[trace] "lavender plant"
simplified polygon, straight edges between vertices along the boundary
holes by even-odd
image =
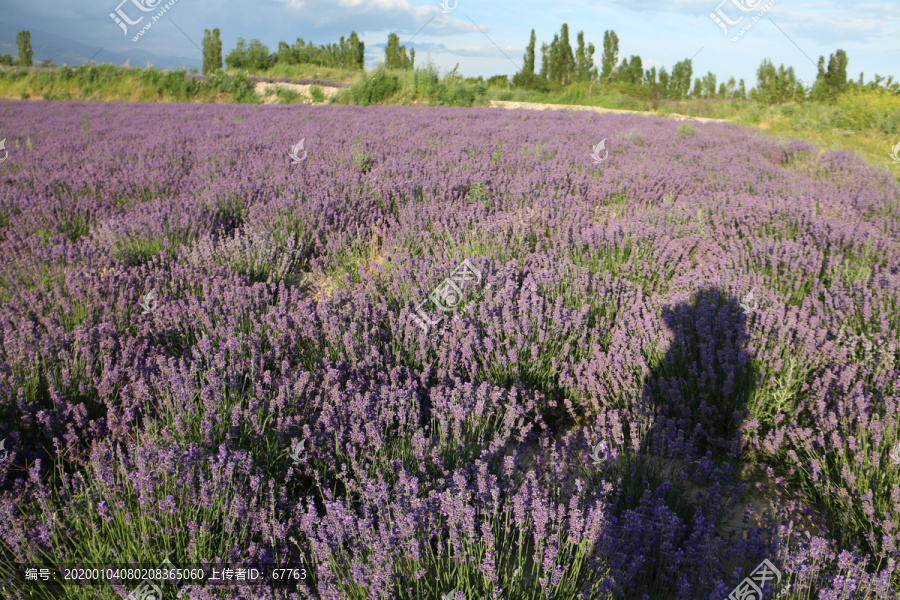
[[[292,107],[217,105],[34,103],[0,100],[0,131],[12,141],[32,140],[0,174],[0,435],[8,458],[0,463],[0,595],[13,599],[115,597],[110,586],[48,588],[23,578],[24,564],[131,563],[153,567],[166,555],[178,568],[225,560],[307,567],[308,579],[288,585],[180,586],[186,598],[481,598],[582,600],[724,598],[765,559],[783,574],[783,598],[872,600],[897,596],[900,474],[893,457],[900,439],[900,189],[895,178],[844,153],[753,135],[731,124],[701,124],[690,135],[667,119],[450,108],[310,106],[300,120]],[[483,289],[466,289],[436,335],[415,324],[415,308],[466,257],[480,269]],[[600,169],[587,154],[585,139],[616,141]],[[317,140],[301,168],[283,156],[301,138]],[[769,522],[748,513],[762,496],[779,499]],[[347,161],[347,130],[358,132]],[[154,289],[154,310],[141,308]]]

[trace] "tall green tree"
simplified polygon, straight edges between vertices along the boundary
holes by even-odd
[[[222,43],[220,35],[220,28],[214,28],[212,32],[212,43],[211,66],[213,68],[213,72],[222,68],[223,64],[222,47]]]
[[[839,94],[845,91],[848,87],[847,76],[847,57],[846,52],[840,49],[829,56],[826,70],[824,56],[819,57],[817,79],[813,85],[810,97],[815,100],[833,100]]]
[[[399,37],[394,33],[390,33],[385,47],[384,62],[385,69],[394,69],[399,68],[400,54],[400,48]]]
[[[530,40],[523,57],[523,66],[521,70],[513,76],[512,82],[513,86],[528,89],[534,87],[535,79],[535,57],[536,37],[535,30],[531,29]]]
[[[269,48],[258,39],[254,38],[251,41],[247,50],[247,59],[249,64],[249,68],[259,71],[265,70],[270,66],[272,61],[270,55]]]
[[[414,49],[408,58],[405,46],[400,46],[398,34],[392,33],[388,37],[388,41],[385,50],[385,68],[390,69],[406,70],[414,67]]]
[[[757,86],[750,91],[750,98],[763,104],[769,105],[792,101],[805,96],[805,92],[802,83],[797,78],[792,67],[786,67],[782,64],[776,69],[770,59],[764,59],[757,71]]]
[[[716,96],[716,87],[717,79],[715,74],[709,71],[702,79],[702,96],[707,98]]]
[[[349,64],[352,69],[363,69],[365,64],[364,55],[364,43],[361,42],[356,32],[352,30],[347,43],[350,56],[350,60]]]
[[[218,38],[219,29],[215,29],[213,33],[206,29],[204,35],[202,45],[203,60],[202,71],[204,75],[209,75],[222,68],[221,57],[221,42]]]
[[[657,72],[655,67],[651,67],[645,71],[642,83],[648,95],[654,95],[657,84]]]
[[[670,82],[668,86],[668,97],[679,99],[686,97],[689,93],[692,79],[692,63],[691,59],[684,59],[673,66]]]
[[[664,99],[668,97],[669,90],[671,89],[670,84],[670,77],[665,68],[664,67],[659,70],[659,80],[655,95],[656,99]]]
[[[586,49],[585,47],[583,31],[580,31],[577,35],[576,49],[574,57],[575,63],[575,69],[573,79],[577,82],[581,82],[587,80],[582,76],[585,74],[583,68],[586,61],[585,59]]]
[[[733,98],[736,90],[736,82],[734,77],[730,77],[727,83],[725,97],[729,98]]]
[[[847,67],[848,59],[845,51],[839,48],[834,55],[830,55],[825,79],[827,83],[835,92],[840,93],[845,91],[847,87]]]
[[[573,79],[575,68],[575,60],[572,48],[570,44],[568,25],[564,22],[561,27],[559,38],[558,67],[558,74],[559,80],[562,84],[567,85],[571,83]]]
[[[245,39],[241,37],[238,37],[235,48],[231,50],[225,58],[225,61],[229,69],[243,69],[248,67],[248,51]]]
[[[600,76],[603,81],[607,80],[618,62],[619,45],[619,41],[615,32],[607,29],[604,33],[603,50],[601,61],[602,68]]]
[[[697,98],[702,97],[702,86],[700,78],[694,78],[694,85],[693,90],[691,96]]]
[[[549,48],[548,68],[547,72],[549,81],[556,82],[560,81],[561,62],[560,57],[561,52],[560,45],[559,34],[555,34]]]
[[[32,57],[33,57],[33,53],[30,41],[30,32],[26,30],[18,32],[16,39],[18,48],[18,58],[19,66],[28,67],[33,66]]]
[[[211,50],[212,36],[209,29],[205,29],[202,41],[202,72],[205,76],[211,73],[210,67],[211,59]]]
[[[540,79],[546,81],[549,75],[549,47],[546,43],[542,43],[541,48],[541,67],[538,76]]]
[[[627,58],[623,58],[619,64],[617,69],[612,73],[612,80],[618,82],[626,83],[630,76],[630,67],[629,62]]]
[[[638,85],[641,83],[643,76],[643,70],[641,57],[638,55],[631,55],[629,63],[629,71],[630,73],[628,78],[629,82]]]

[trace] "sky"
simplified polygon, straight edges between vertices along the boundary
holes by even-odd
[[[465,76],[512,75],[519,70],[532,28],[537,33],[536,70],[540,66],[540,44],[549,43],[565,22],[569,26],[571,46],[575,49],[577,32],[584,31],[585,41],[596,46],[595,63],[600,64],[604,30],[614,30],[619,38],[619,59],[640,55],[644,66],[671,69],[676,62],[691,57],[694,78],[713,71],[719,82],[744,78],[748,89],[756,83],[756,70],[763,58],[792,67],[803,82],[815,79],[817,59],[844,48],[848,55],[848,75],[856,80],[863,71],[868,82],[875,73],[900,80],[900,0],[879,2],[771,0],[686,0],[504,1],[446,0],[420,1],[400,0],[123,0],[86,0],[0,0],[0,19],[5,31],[24,29],[32,31],[32,43],[36,48],[40,35],[51,34],[110,51],[142,50],[160,56],[184,57],[184,67],[201,64],[201,45],[204,29],[220,28],[224,55],[235,46],[238,37],[261,40],[273,53],[282,39],[290,44],[300,38],[320,44],[335,42],[355,30],[365,44],[368,69],[381,62],[388,33],[397,33],[403,45],[416,50],[416,66],[428,59],[444,73],[459,64],[458,72]],[[131,38],[169,1],[174,5],[135,42]],[[133,21],[146,14],[140,23],[127,26],[127,34],[109,15],[118,9]],[[137,3],[154,9],[143,13]],[[14,48],[14,38],[3,44]],[[36,51],[35,64],[42,58]]]

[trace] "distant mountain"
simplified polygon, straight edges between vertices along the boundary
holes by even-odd
[[[132,67],[146,67],[148,62],[154,67],[160,69],[175,69],[195,67],[201,69],[203,61],[199,58],[191,58],[159,55],[139,49],[117,52],[86,44],[55,34],[30,28],[33,53],[33,63],[36,67],[42,60],[50,59],[57,65],[77,66],[88,62],[122,64],[127,60]],[[14,57],[18,57],[18,49],[16,43],[16,35],[22,28],[0,22],[0,54],[10,54]]]

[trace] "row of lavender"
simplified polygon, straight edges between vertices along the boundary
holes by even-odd
[[[0,128],[10,155],[0,167],[0,302],[0,435],[9,458],[0,465],[0,574],[9,597],[26,598],[16,561],[157,564],[164,555],[179,566],[219,560],[310,564],[309,582],[264,597],[379,598],[593,598],[726,598],[763,559],[777,566],[783,598],[887,598],[896,593],[900,474],[888,455],[898,441],[900,188],[894,178],[839,151],[822,155],[801,142],[780,144],[731,125],[703,125],[698,135],[683,135],[668,121],[635,117],[469,109],[327,108],[4,102],[0,103]],[[735,471],[753,461],[785,487],[779,522],[729,538],[721,529],[747,489]],[[479,274],[437,330],[423,331],[416,308],[467,258]],[[215,588],[183,585],[191,598],[260,598],[252,585]],[[600,162],[589,153],[604,138],[609,154]],[[751,290],[758,300],[750,311],[740,302]],[[302,161],[287,154],[303,138]]]

